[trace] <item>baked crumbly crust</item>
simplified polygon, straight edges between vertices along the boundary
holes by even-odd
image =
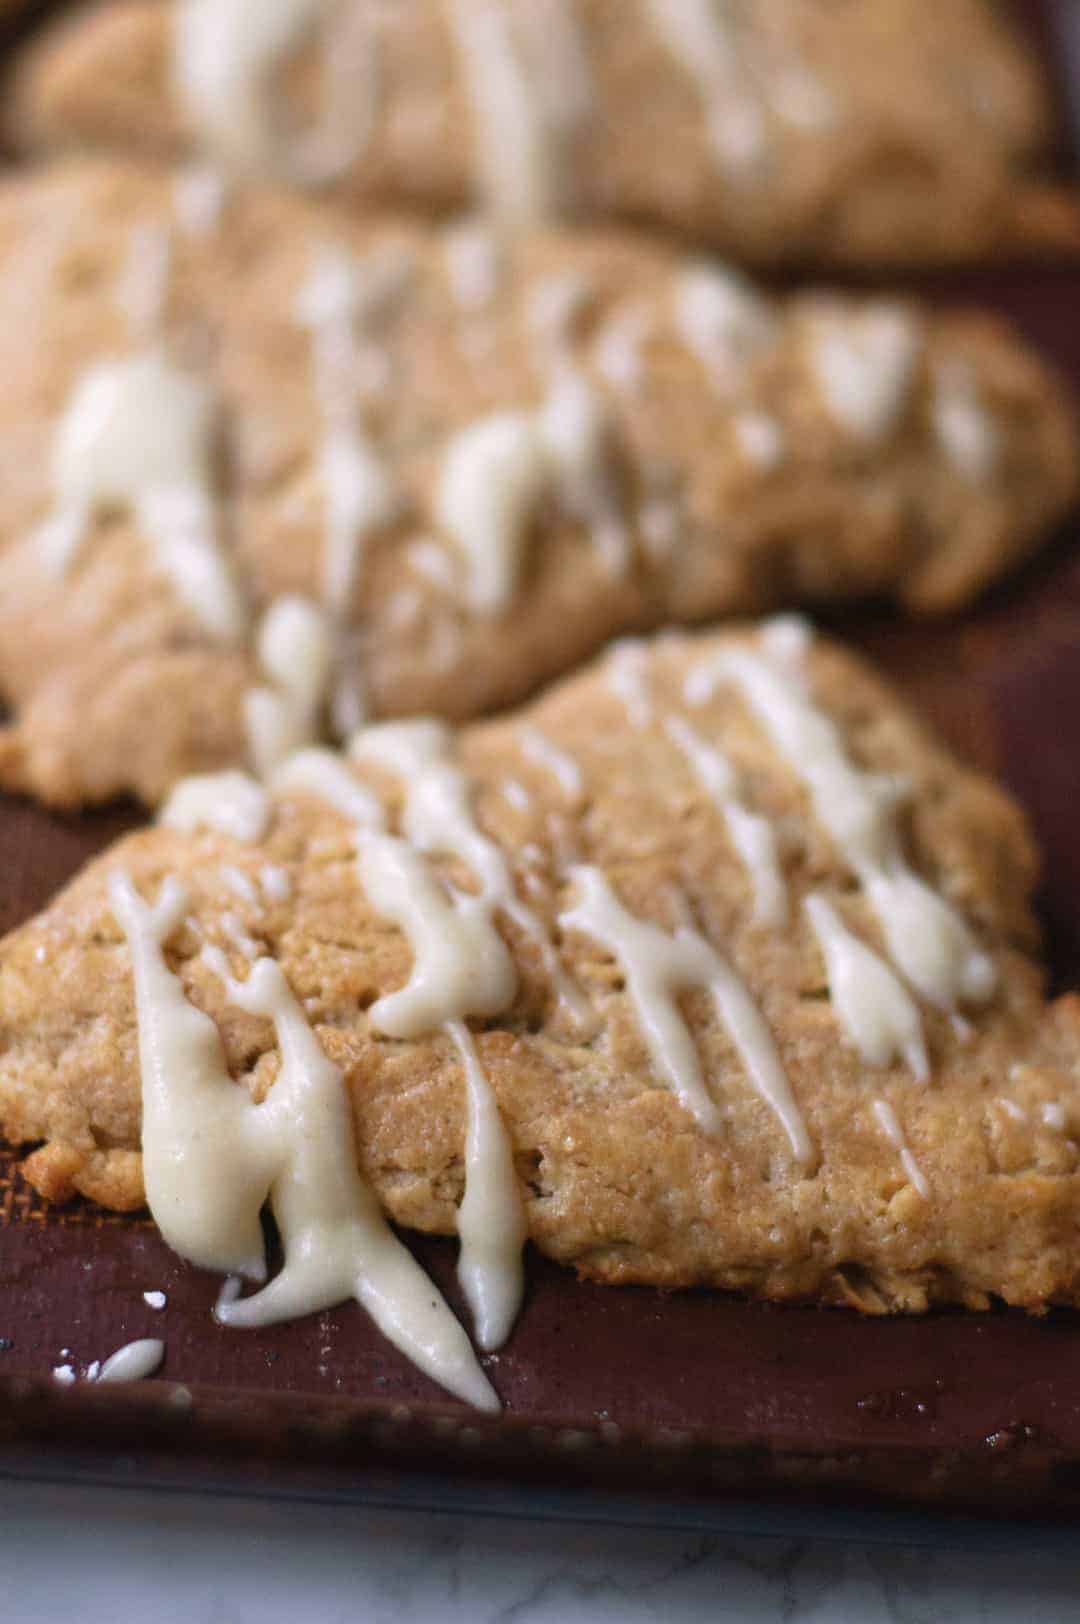
[[[1054,376],[998,320],[887,300],[804,294],[776,302],[670,248],[618,234],[540,233],[501,245],[479,231],[357,219],[289,193],[237,188],[195,229],[185,220],[186,175],[96,160],[13,178],[0,191],[0,277],[4,512],[0,517],[0,690],[15,719],[0,735],[0,784],[67,806],[132,792],[155,803],[181,775],[245,760],[244,697],[262,678],[252,646],[258,619],[285,593],[324,599],[328,520],[326,407],[318,389],[317,336],[299,311],[329,261],[356,274],[360,307],[348,335],[357,400],[351,418],[394,486],[390,510],[357,547],[356,579],[328,609],[337,630],[339,669],[358,676],[372,714],[469,717],[518,701],[622,632],[792,604],[891,594],[915,613],[953,609],[1027,553],[1072,500],[1077,476],[1072,410]],[[52,479],[60,428],[91,368],[152,351],[207,387],[217,412],[213,525],[250,609],[250,631],[229,646],[217,645],[156,563],[153,545],[129,511],[101,503],[66,571],[48,566],[40,532],[57,508]],[[463,431],[500,413],[537,413],[568,373],[586,382],[601,419],[600,491],[619,542],[613,559],[590,516],[542,492],[522,524],[513,587],[495,610],[469,604],[467,558],[440,518],[438,492],[452,446]],[[822,348],[839,346],[839,409],[822,384]],[[385,285],[386,296],[365,308],[366,289]]]
[[[1046,86],[1017,28],[985,0],[940,0],[928,29],[925,0],[861,0],[854,6],[824,0],[755,0],[754,6],[709,9],[672,3],[666,10],[667,43],[651,0],[568,0],[529,22],[529,6],[498,0],[510,44],[495,48],[525,88],[510,103],[533,100],[551,123],[563,202],[583,215],[614,216],[675,230],[747,263],[848,266],[944,263],[1078,247],[1080,227],[1076,196],[1049,178],[1053,123]],[[330,51],[351,60],[356,100],[371,96],[358,154],[334,183],[345,197],[451,210],[475,200],[493,147],[513,145],[522,131],[516,123],[494,134],[468,93],[467,70],[452,31],[469,0],[413,0],[390,8],[373,0],[348,0],[330,21]],[[173,42],[174,6],[153,0],[114,0],[63,20],[19,59],[6,100],[9,132],[26,151],[103,147],[175,158],[200,150],[200,135],[177,90]],[[292,98],[300,125],[320,106],[318,43],[308,37],[283,59],[272,93]]]
[[[903,840],[907,862],[961,914],[997,970],[997,993],[964,1021],[922,1004],[931,1075],[863,1061],[841,1027],[803,901],[813,891],[883,957],[883,934],[844,852],[813,817],[805,789],[742,694],[728,684],[688,711],[684,679],[707,659],[762,646],[750,629],[710,637],[664,637],[633,656],[651,708],[631,726],[623,683],[609,660],[570,680],[519,715],[463,729],[459,742],[477,824],[505,850],[520,895],[540,916],[598,1018],[587,1040],[567,1029],[534,946],[501,921],[522,978],[514,1007],[475,1030],[477,1049],[513,1141],[533,1242],[589,1279],[671,1286],[711,1285],[771,1298],[850,1303],[866,1311],[917,1311],[943,1301],[985,1309],[992,1297],[1033,1310],[1079,1297],[1078,999],[1046,1003],[1029,900],[1037,864],[1023,816],[1001,789],[959,765],[863,664],[825,642],[809,650],[799,680],[839,729],[854,764],[904,786]],[[324,1048],[348,1079],[362,1167],[396,1223],[451,1234],[463,1185],[464,1100],[458,1053],[447,1036],[392,1042],[375,1034],[367,1011],[409,975],[408,941],[372,909],[358,880],[350,823],[316,797],[282,792],[268,834],[256,845],[159,828],[133,835],[89,867],[46,911],[0,944],[0,1121],[11,1142],[42,1143],[23,1166],[34,1186],[56,1201],[77,1192],[122,1210],[142,1202],[137,1042],[130,953],[109,906],[108,875],[122,868],[148,900],[172,874],[190,895],[190,914],[167,951],[189,997],[219,1024],[233,1076],[261,1099],[279,1066],[271,1027],[229,1006],[200,946],[218,943],[243,977],[236,923],[281,964]],[[707,999],[694,991],[681,1004],[722,1122],[715,1134],[702,1130],[658,1076],[620,966],[593,936],[555,921],[574,901],[576,863],[596,864],[630,913],[673,933],[690,923],[736,968],[772,1031],[815,1152],[801,1167]],[[724,821],[666,724],[681,715],[728,758],[745,805],[777,831],[790,912],[781,929],[755,920],[751,885]],[[580,799],[522,745],[522,726],[533,726],[580,769]],[[236,869],[257,889],[267,863],[288,871],[288,902],[238,900]],[[398,819],[400,788],[392,778],[355,768]],[[884,1131],[879,1103],[890,1105],[919,1177]],[[472,883],[466,871],[432,860],[461,887]]]

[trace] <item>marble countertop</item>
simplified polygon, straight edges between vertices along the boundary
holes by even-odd
[[[392,1511],[141,1494],[136,1491],[6,1484],[0,1530],[3,1613],[8,1624],[52,1624],[77,1610],[80,1624],[116,1624],[122,1619],[168,1624],[352,1624],[566,1624],[663,1620],[668,1624],[730,1619],[742,1624],[784,1620],[786,1624],[1015,1624],[1060,1624],[1077,1617],[1080,1551],[1036,1549],[939,1550],[831,1542],[720,1537]]]

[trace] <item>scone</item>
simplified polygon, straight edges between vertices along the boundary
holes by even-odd
[[[262,1273],[259,1207],[269,1191],[284,1237],[286,1267],[265,1292],[222,1311],[227,1323],[259,1323],[355,1295],[387,1304],[359,1264],[378,1205],[400,1226],[462,1236],[464,1280],[485,1347],[507,1335],[520,1294],[522,1240],[600,1282],[722,1287],[766,1298],[848,1304],[872,1313],[1002,1300],[1034,1311],[1078,1300],[1080,1002],[1046,1003],[1029,900],[1036,861],[1020,811],[994,784],[960,766],[861,663],[791,620],[755,629],[627,643],[523,712],[455,732],[434,720],[376,724],[354,735],[346,755],[308,749],[283,765],[269,793],[241,775],[180,785],[159,826],[124,839],[0,947],[0,1122],[9,1141],[39,1145],[23,1168],[51,1200],[79,1193],[125,1211],[148,1199],[166,1238],[186,1256],[221,1271]],[[362,1178],[353,1180],[343,1077]]]
[[[1051,179],[1052,122],[1047,91],[1018,31],[989,0],[940,0],[928,18],[926,0],[753,0],[337,0],[113,0],[65,19],[17,64],[7,100],[9,131],[25,151],[104,147],[176,158],[198,155],[231,170],[331,189],[355,201],[407,202],[432,211],[456,210],[481,198],[516,224],[561,212],[648,222],[754,264],[883,265],[938,263],[1079,247],[1077,195]]]
[[[1073,500],[1077,473],[1072,412],[1051,373],[997,320],[890,299],[803,293],[775,302],[726,269],[630,236],[555,232],[500,241],[477,226],[360,221],[289,192],[222,188],[205,175],[94,160],[10,179],[0,192],[0,424],[0,691],[13,716],[0,735],[0,784],[67,806],[131,792],[154,803],[180,775],[248,763],[263,772],[295,745],[374,717],[429,712],[460,720],[515,702],[622,632],[796,604],[889,595],[917,613],[953,609],[1027,553]]]

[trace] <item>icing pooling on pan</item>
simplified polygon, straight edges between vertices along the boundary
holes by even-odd
[[[263,1326],[330,1307],[355,1296],[386,1336],[433,1379],[467,1401],[489,1411],[499,1406],[460,1326],[428,1278],[393,1234],[358,1167],[344,1078],[324,1053],[278,964],[260,958],[244,983],[233,981],[220,950],[204,949],[203,956],[237,1006],[273,1021],[282,1067],[268,1098],[259,1106],[229,1074],[217,1026],[186,999],[182,984],[166,963],[163,947],[182,921],[188,905],[182,886],[168,879],[153,906],[143,901],[128,878],[117,870],[109,885],[113,908],[130,944],[135,971],[143,1094],[144,1177],[150,1209],[169,1245],[199,1266],[263,1281],[266,1269],[260,1211],[269,1197],[281,1235],[286,1259],[280,1274],[253,1296],[219,1303],[216,1316],[227,1326]]]
[[[320,796],[355,823],[358,876],[374,908],[404,930],[414,959],[406,986],[377,999],[368,1012],[373,1029],[393,1038],[414,1039],[443,1028],[459,1052],[466,1089],[466,1185],[457,1220],[462,1246],[459,1273],[475,1318],[479,1343],[487,1350],[501,1345],[513,1323],[522,1294],[521,1251],[528,1231],[510,1144],[465,1017],[501,1014],[513,1001],[519,984],[512,958],[491,917],[496,904],[528,922],[534,917],[516,900],[502,854],[471,822],[463,776],[448,758],[448,734],[436,724],[419,723],[365,730],[353,743],[354,752],[404,776],[408,795],[405,839],[386,833],[381,805],[330,752],[308,752],[285,768],[278,787],[305,790]],[[423,855],[432,850],[451,852],[468,865],[485,887],[479,896],[446,890]]]
[[[164,1344],[160,1339],[147,1338],[135,1340],[119,1348],[102,1363],[95,1379],[100,1382],[111,1383],[120,1383],[146,1379],[156,1373],[164,1358],[165,1350]]]
[[[467,1018],[507,1015],[518,992],[517,964],[496,923],[503,920],[530,935],[529,910],[520,902],[506,854],[477,822],[472,806],[473,783],[457,757],[454,735],[439,723],[421,722],[366,728],[351,743],[352,758],[366,782],[341,757],[323,749],[300,752],[274,774],[273,793],[317,795],[351,822],[358,876],[373,909],[400,926],[413,958],[402,984],[374,1000],[367,1014],[372,1030],[393,1041],[431,1037],[460,1063],[463,1093],[465,1195],[459,1211],[460,1272],[482,1347],[496,1347],[511,1327],[522,1290],[521,1250],[527,1231],[524,1200],[515,1169],[512,1140],[500,1115],[495,1085],[504,1087],[503,1059],[490,1076],[485,1060],[503,1052],[469,1030]],[[625,996],[650,1055],[656,1082],[668,1086],[706,1132],[724,1133],[733,1079],[707,1077],[702,1050],[680,1001],[686,993],[703,994],[738,1057],[745,1080],[772,1114],[805,1177],[817,1169],[816,1151],[766,1018],[733,965],[698,929],[684,897],[673,932],[628,910],[607,873],[562,851],[556,865],[572,893],[564,902],[558,925],[587,937],[615,958],[625,980]],[[919,1082],[929,1075],[921,1015],[900,977],[861,941],[823,895],[805,898],[806,916],[825,957],[836,1018],[867,1064],[886,1068],[903,1059]],[[156,944],[156,997],[174,998],[167,1015],[181,1035],[179,1051],[156,1039],[139,1014],[145,1090],[175,1067],[191,1076],[204,1052],[221,1053],[215,1028],[187,1002],[160,949],[185,912],[167,884],[155,907],[123,894],[123,878],[113,878],[116,911],[133,939],[142,929]],[[210,1109],[260,1112],[297,1094],[295,1081],[283,1087],[301,1021],[307,1033],[307,1061],[323,1054],[280,970],[255,941],[249,954],[224,931],[224,940],[251,963],[236,982],[219,947],[203,946],[201,961],[226,987],[230,1002],[273,1019],[285,1069],[260,1108],[235,1083],[224,1106],[211,1090]],[[735,774],[716,741],[668,708],[644,647],[631,647],[639,690],[630,696],[648,704],[649,746],[675,750],[718,804],[737,793]],[[787,621],[770,625],[756,645],[734,645],[699,669],[689,685],[698,699],[721,681],[743,688],[732,660],[765,663],[798,705],[810,705],[803,665],[810,634],[803,623]],[[322,1297],[276,1283],[251,1299],[223,1301],[220,1313],[226,1323],[262,1323],[266,1310],[298,1312]],[[887,1100],[870,1101],[871,1118],[897,1150],[906,1176],[925,1199],[931,1192]],[[571,757],[570,783],[549,765],[553,741],[544,736],[534,760],[578,809],[581,766]],[[391,833],[383,783],[400,792],[400,833]],[[556,951],[545,927],[533,916],[533,946]],[[243,1257],[217,1260],[215,1266],[241,1272]],[[266,1179],[256,1136],[253,1160],[257,1179]],[[251,1127],[224,1130],[244,1147]],[[247,1273],[258,1273],[262,1253],[247,1259]]]
[[[466,1173],[465,1192],[456,1217],[461,1244],[458,1274],[472,1314],[479,1346],[488,1351],[501,1347],[509,1335],[519,1311],[524,1292],[523,1250],[529,1231],[514,1166],[512,1146],[493,1091],[479,1057],[474,1036],[463,1021],[449,1021],[445,1027],[461,1058],[467,1093]]]

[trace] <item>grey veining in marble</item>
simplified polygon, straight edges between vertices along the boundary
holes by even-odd
[[[0,1572],[4,1624],[52,1624],[76,1611],[85,1624],[309,1624],[548,1624],[729,1621],[804,1624],[1063,1624],[1080,1616],[1080,1539],[1075,1553],[949,1552],[826,1543],[689,1536],[662,1531],[540,1525],[410,1513],[140,1496],[136,1493],[7,1485],[0,1522]]]

